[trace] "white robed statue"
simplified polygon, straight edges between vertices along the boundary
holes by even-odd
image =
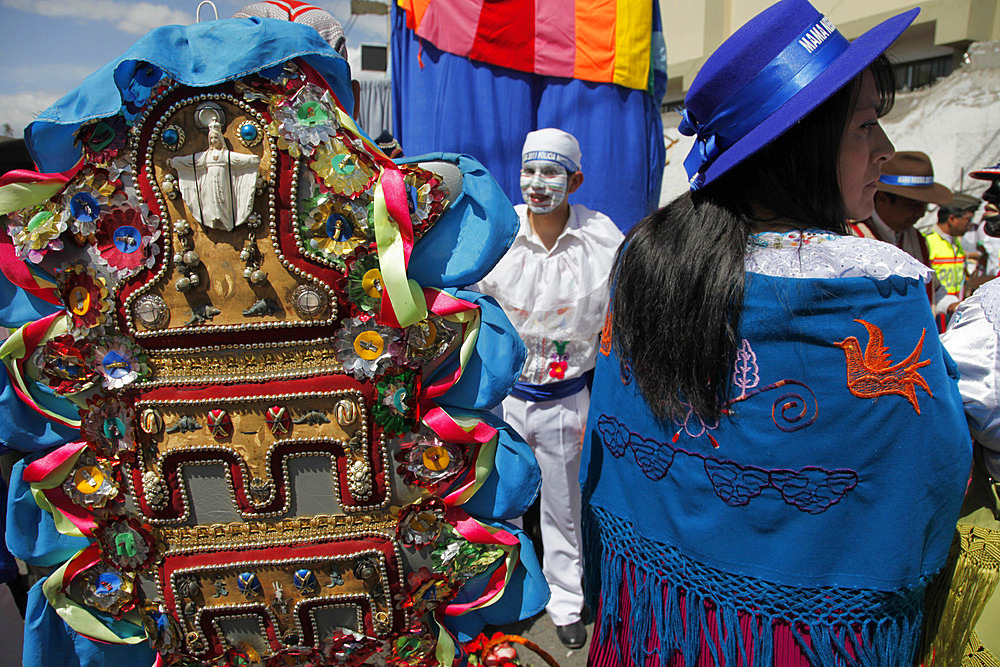
[[[246,222],[252,210],[257,176],[257,168],[260,161],[259,156],[227,150],[223,136],[221,125],[216,119],[209,123],[208,136],[210,146],[207,150],[190,155],[171,158],[168,162],[169,166],[176,170],[180,194],[193,216],[206,227],[229,231]]]

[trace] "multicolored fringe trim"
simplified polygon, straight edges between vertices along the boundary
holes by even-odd
[[[785,626],[808,663],[816,667],[896,667],[913,663],[920,641],[926,584],[895,591],[884,591],[825,587],[812,589],[780,585],[707,567],[681,554],[676,548],[638,536],[630,524],[593,504],[584,509],[585,560],[591,597],[600,594],[600,600],[590,599],[591,608],[600,610],[598,622],[602,633],[593,640],[619,649],[619,664],[640,665],[652,664],[737,666],[770,665],[781,649],[775,642],[777,626]],[[681,656],[684,662],[670,662]],[[625,634],[631,641],[620,641]]]

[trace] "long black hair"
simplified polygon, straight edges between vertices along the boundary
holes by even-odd
[[[755,225],[773,220],[799,228],[817,228],[845,234],[846,212],[838,181],[837,163],[843,132],[858,98],[860,75],[769,145],[699,191],[686,193],[634,226],[619,251],[612,273],[612,336],[617,355],[632,370],[640,390],[655,415],[661,419],[681,419],[689,407],[707,422],[717,420],[728,392],[728,371],[736,350],[743,302],[747,243]],[[882,55],[870,66],[880,97],[878,116],[888,113],[894,98],[894,78],[889,60]]]

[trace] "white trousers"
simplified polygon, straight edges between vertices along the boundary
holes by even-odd
[[[579,477],[583,434],[589,405],[589,391],[585,388],[575,395],[552,401],[537,403],[509,397],[503,401],[503,418],[522,436],[533,451],[541,469],[542,481],[540,496],[540,523],[543,546],[543,573],[550,588],[551,598],[545,609],[556,626],[568,625],[580,619],[583,605],[581,540],[581,492]]]

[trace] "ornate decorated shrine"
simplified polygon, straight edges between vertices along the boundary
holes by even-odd
[[[42,518],[82,547],[44,582],[45,599],[70,629],[109,645],[149,642],[167,664],[448,664],[462,656],[459,644],[486,622],[512,621],[541,609],[546,594],[530,548],[503,520],[519,515],[537,492],[538,472],[529,451],[505,425],[484,413],[506,394],[524,358],[519,340],[495,303],[461,288],[489,272],[518,229],[512,209],[487,173],[467,156],[435,155],[398,165],[381,153],[345,111],[347,66],[309,27],[256,18],[160,28],[38,118],[25,136],[42,170],[65,173],[34,175],[6,225],[3,275],[38,304],[39,319],[27,322],[0,349],[13,388],[0,409],[45,422],[47,439],[7,444],[29,452],[19,479]],[[238,43],[238,55],[218,50]]]

